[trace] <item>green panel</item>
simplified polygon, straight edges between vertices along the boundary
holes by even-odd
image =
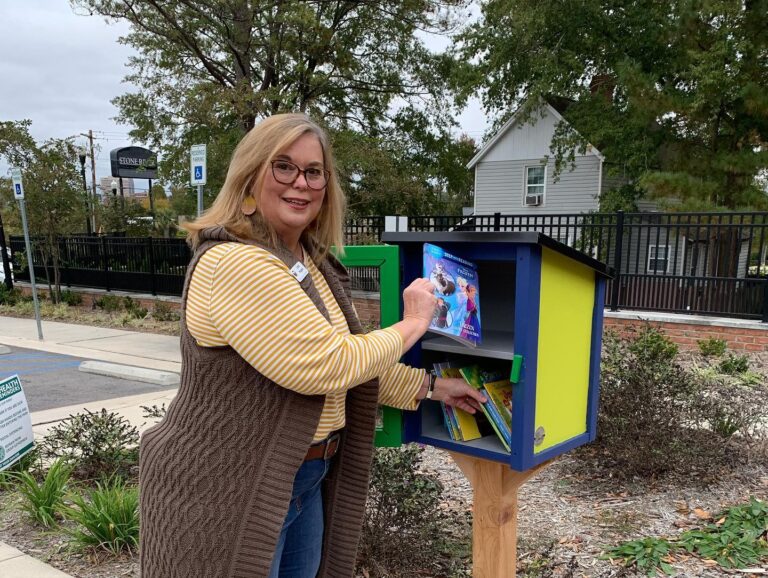
[[[542,255],[537,372],[535,415],[535,428],[544,432],[543,443],[534,447],[535,454],[586,432],[587,428],[587,410],[592,340],[592,329],[595,293],[595,276],[593,270],[583,264],[543,247]]]
[[[378,267],[380,279],[380,320],[382,328],[389,327],[400,320],[399,302],[399,250],[397,246],[378,245],[374,246],[344,246],[345,255],[340,260],[347,267]],[[375,442],[376,447],[397,447],[402,445],[402,410],[386,406],[380,406],[380,412],[377,418],[377,428]]]

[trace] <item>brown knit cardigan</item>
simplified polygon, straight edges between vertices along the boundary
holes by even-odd
[[[230,347],[198,347],[181,317],[182,374],[180,387],[162,422],[143,433],[140,449],[141,578],[208,578],[229,577],[256,578],[268,575],[279,533],[291,498],[293,480],[317,428],[325,397],[302,395],[277,385],[258,372]],[[349,390],[346,403],[346,425],[341,446],[324,485],[325,533],[320,577],[345,578],[352,577],[369,482],[379,384],[375,380]],[[347,271],[332,257],[318,265],[354,334],[364,331],[352,308]],[[188,267],[181,307],[185,309],[190,277],[202,254],[217,243],[231,241],[250,242],[234,238],[221,227],[203,231],[203,240]],[[300,284],[326,319],[328,314],[309,274]],[[265,247],[292,268],[296,258],[286,249]]]

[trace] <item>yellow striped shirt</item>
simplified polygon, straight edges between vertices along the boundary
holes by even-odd
[[[398,363],[402,348],[402,336],[392,328],[377,330],[364,335],[351,335],[343,314],[324,278],[308,256],[305,264],[329,314],[331,323],[320,313],[282,261],[265,249],[239,243],[222,243],[206,251],[197,264],[191,277],[186,306],[187,327],[199,345],[206,347],[230,345],[258,371],[277,384],[303,394],[324,394],[326,399],[314,441],[322,440],[331,432],[344,426],[346,390],[375,377],[380,376],[380,403],[404,409],[415,409],[419,402],[414,398],[424,378],[424,371]]]

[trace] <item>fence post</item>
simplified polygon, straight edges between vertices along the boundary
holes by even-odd
[[[763,310],[761,322],[768,323],[768,279],[765,279],[763,286]],[[759,265],[758,267],[758,274],[759,272]]]
[[[154,255],[154,248],[153,237],[150,236],[148,239],[148,243],[149,265],[150,269],[151,289],[151,295],[157,295],[156,289],[156,285]]]
[[[614,248],[614,260],[615,276],[613,280],[611,303],[611,311],[618,311],[619,306],[622,262],[623,242],[624,214],[624,210],[618,210],[616,214],[616,238]]]
[[[103,280],[103,284],[106,291],[110,291],[109,282],[109,265],[107,253],[106,236],[100,236],[100,244],[102,260]]]
[[[501,229],[500,225],[501,219],[501,214],[500,212],[496,212],[495,214],[494,212],[493,230],[496,231],[500,231]]]

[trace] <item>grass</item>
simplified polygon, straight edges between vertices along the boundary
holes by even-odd
[[[22,498],[21,507],[35,523],[46,528],[51,528],[57,524],[57,519],[64,506],[64,498],[68,490],[71,468],[65,460],[57,460],[51,466],[42,482],[38,483],[34,476],[27,471],[17,472],[12,475],[17,480],[17,486]]]

